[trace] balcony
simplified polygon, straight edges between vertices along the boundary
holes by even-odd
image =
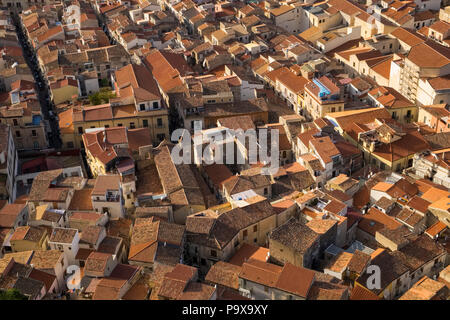
[[[112,193],[108,192],[106,195],[106,201],[109,202],[119,202],[120,200],[120,194],[118,193]]]
[[[342,167],[343,163],[342,159],[340,157],[336,157],[332,159],[333,161],[333,169],[336,169]]]
[[[120,197],[119,196],[116,196],[112,197],[106,197],[106,201],[109,202],[118,202],[120,201]]]

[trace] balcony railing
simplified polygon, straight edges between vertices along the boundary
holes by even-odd
[[[120,200],[120,196],[118,195],[114,196],[107,196],[106,199],[107,202],[119,202]]]

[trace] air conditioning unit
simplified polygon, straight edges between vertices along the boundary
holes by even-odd
[[[251,291],[247,289],[241,288],[239,288],[239,293],[243,295],[243,296],[250,297],[251,295]]]

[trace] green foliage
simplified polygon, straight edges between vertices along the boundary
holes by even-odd
[[[100,91],[89,96],[89,100],[92,105],[97,105],[104,104],[108,103],[110,99],[116,97],[116,95],[112,90],[111,92],[111,88],[107,87],[108,88],[101,88]]]
[[[107,79],[101,79],[100,82],[101,87],[108,87],[109,85],[109,83]]]
[[[5,291],[4,290],[0,290],[0,300],[28,300],[28,298],[24,295],[20,293],[17,289],[9,289]]]

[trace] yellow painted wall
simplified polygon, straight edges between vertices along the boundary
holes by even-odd
[[[28,240],[11,240],[11,247],[13,252],[20,252],[34,250],[46,250],[47,248],[48,240],[48,236],[46,233],[45,236],[37,242],[33,242]]]

